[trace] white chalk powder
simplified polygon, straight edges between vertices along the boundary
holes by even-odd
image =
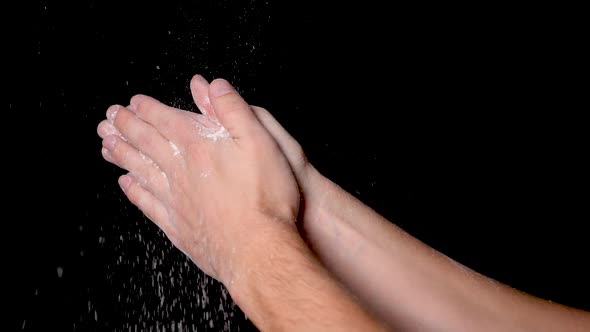
[[[119,106],[118,105],[114,105],[112,109],[112,111],[108,112],[107,117],[110,123],[113,124],[117,114],[119,110]]]
[[[221,139],[229,138],[230,136],[228,131],[222,126],[216,131],[214,131],[205,135],[208,138],[214,141]]]
[[[228,131],[216,120],[212,119],[205,115],[198,115],[193,118],[196,129],[199,136],[215,141],[222,139],[230,138],[231,137]]]
[[[169,141],[169,143],[173,151],[174,155],[175,156],[179,156],[181,153],[179,149],[173,142]]]
[[[203,126],[197,123],[197,127],[199,131],[199,135],[203,137],[207,138],[213,141],[216,141],[220,139],[225,139],[230,137],[229,133],[224,127],[219,124],[217,124],[218,128],[212,128]]]

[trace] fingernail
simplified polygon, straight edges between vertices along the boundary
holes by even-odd
[[[201,75],[199,74],[197,74],[193,76],[193,80],[195,80],[207,82],[205,78]]]
[[[101,148],[101,152],[104,159],[108,161],[110,161],[112,160],[110,152],[106,148],[102,147],[104,148]]]
[[[215,80],[214,84],[211,85],[210,90],[213,97],[219,97],[232,92],[235,92],[235,90],[229,82],[223,79],[219,79]]]
[[[130,185],[132,181],[131,177],[127,175],[124,175],[119,178],[118,182],[123,191],[126,191]]]
[[[103,136],[104,137],[111,135],[121,135],[117,129],[109,122],[103,122],[99,125],[98,130],[99,134]]]
[[[114,148],[116,144],[116,137],[112,135],[108,136],[102,141],[103,148],[104,146],[107,150],[112,151]]]
[[[109,107],[106,114],[108,121],[112,124],[113,124],[120,106],[116,105],[112,105],[114,106]]]

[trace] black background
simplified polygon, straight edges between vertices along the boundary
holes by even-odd
[[[8,277],[9,330],[171,330],[171,326],[203,330],[248,330],[253,328],[216,282],[212,282],[173,249],[151,223],[125,200],[115,181],[122,172],[102,160],[95,128],[110,104],[126,104],[133,94],[144,93],[181,108],[194,109],[187,85],[192,75],[199,72],[209,79],[224,77],[234,83],[250,103],[267,107],[303,146],[313,164],[325,175],[419,239],[477,271],[519,289],[553,301],[589,310],[588,273],[584,267],[589,247],[584,226],[588,221],[587,131],[582,108],[575,103],[582,89],[574,84],[577,49],[568,33],[576,30],[577,21],[551,8],[459,8],[423,6],[378,6],[369,2],[318,6],[312,1],[169,1],[165,3],[89,1],[70,3],[43,1],[4,10],[4,155],[6,207],[4,275]]]

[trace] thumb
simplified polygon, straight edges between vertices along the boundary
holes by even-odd
[[[263,108],[255,106],[251,106],[254,113],[263,127],[267,130],[274,139],[286,157],[297,177],[301,171],[308,163],[307,159],[301,146],[273,116],[270,112]]]
[[[209,90],[209,97],[215,113],[220,123],[230,134],[234,138],[248,137],[256,132],[260,132],[261,125],[251,108],[232,86],[230,83],[223,79],[217,79],[211,82]]]

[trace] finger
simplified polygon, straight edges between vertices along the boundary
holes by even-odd
[[[124,175],[119,178],[118,182],[121,188],[129,200],[136,206],[151,220],[168,235],[168,234],[172,232],[172,226],[170,223],[169,216],[164,204],[151,193],[144,188],[130,175]]]
[[[148,190],[159,199],[165,201],[169,195],[169,185],[167,177],[160,167],[149,158],[133,147],[119,138],[120,137],[112,135],[106,137],[103,141],[103,146],[106,151],[107,156],[105,159],[130,172],[142,186]],[[103,156],[106,154],[103,151]]]
[[[177,161],[173,156],[178,155],[176,146],[172,144],[164,137],[152,126],[141,119],[128,109],[121,106],[114,105],[107,112],[107,118],[128,142],[131,145],[149,157],[159,165],[162,169],[166,171],[170,170]]]
[[[213,109],[209,96],[209,84],[205,78],[200,75],[195,75],[192,79],[190,83],[190,87],[192,96],[195,103],[202,114],[211,119],[215,121],[218,121]]]
[[[153,98],[143,95],[135,95],[130,102],[130,108],[134,111],[138,118],[149,124],[159,132],[161,136],[170,141],[174,142],[179,146],[189,144],[194,137],[194,122],[181,112],[176,109],[163,104]]]
[[[291,167],[295,173],[299,173],[308,163],[304,153],[302,147],[266,109],[255,106],[251,106],[254,113],[262,125],[270,134],[277,143],[283,153],[286,157]]]
[[[209,97],[215,113],[219,121],[229,133],[233,137],[237,139],[254,136],[264,132],[263,128],[249,106],[233,87],[226,80],[220,79],[216,79],[211,83],[209,91]]]
[[[110,153],[106,148],[102,147],[101,149],[101,153],[104,159],[109,162],[116,165],[115,161],[113,160],[111,155],[110,154]]]
[[[102,120],[97,127],[97,132],[99,136],[103,139],[106,137],[110,135],[116,135],[124,139],[119,131],[107,120]]]

